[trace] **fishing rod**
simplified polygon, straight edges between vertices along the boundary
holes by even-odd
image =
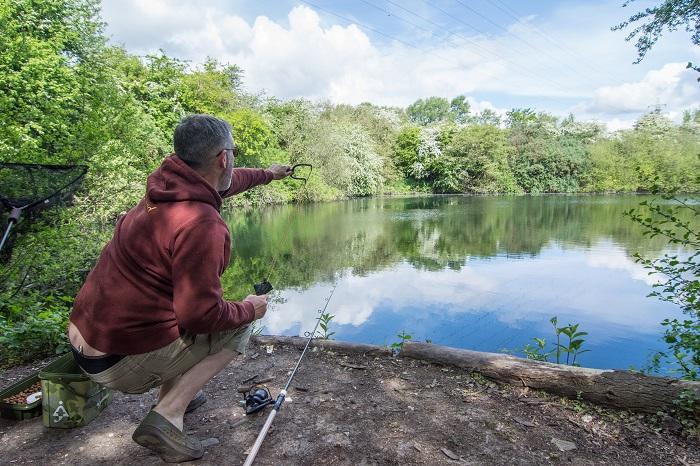
[[[289,173],[289,177],[296,180],[301,180],[305,183],[301,186],[305,186],[313,170],[313,165],[306,163],[299,163],[291,166]],[[273,259],[272,266],[268,274],[267,278],[265,278],[259,283],[253,285],[256,295],[263,295],[268,293],[274,289],[269,280],[271,273],[275,270],[277,263],[277,255]],[[295,170],[301,167],[308,167],[309,171],[303,176],[295,175]]]
[[[244,466],[251,466],[269,430],[274,419],[281,407],[285,399],[289,387],[312,340],[316,334],[317,329],[322,317],[325,312],[337,286],[337,281],[332,289],[323,309],[318,311],[320,315],[312,332],[310,333],[304,349],[295,366],[284,388],[280,392],[266,421],[245,461]],[[258,390],[251,390],[253,399],[257,395],[260,399],[266,395],[266,399],[260,400],[261,407],[254,406],[250,406],[250,411],[254,412],[258,411],[273,402],[266,389],[259,388]],[[249,396],[246,400],[247,409],[245,414],[250,414],[248,407],[249,400],[254,404],[256,400],[251,400]]]

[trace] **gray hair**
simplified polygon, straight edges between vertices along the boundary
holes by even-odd
[[[193,114],[182,119],[175,129],[173,139],[175,152],[182,160],[193,168],[200,168],[206,166],[222,149],[229,148],[232,143],[231,127],[229,123],[221,119],[205,114]]]

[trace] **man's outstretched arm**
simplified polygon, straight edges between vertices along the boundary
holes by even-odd
[[[291,174],[291,168],[288,166],[275,164],[266,169],[252,168],[235,168],[233,171],[233,176],[231,185],[227,191],[220,193],[223,198],[232,196],[238,194],[261,184],[267,184],[273,180],[277,180],[282,179]]]

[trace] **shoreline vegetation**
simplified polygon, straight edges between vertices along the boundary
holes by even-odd
[[[265,167],[273,163],[312,163],[314,173],[305,185],[290,180],[253,190],[233,202],[232,206],[316,202],[382,195],[481,194],[525,194],[665,191],[700,192],[695,174],[700,172],[700,109],[686,112],[680,123],[673,122],[656,109],[641,117],[631,129],[609,132],[601,122],[562,118],[529,108],[515,108],[502,116],[489,109],[473,113],[467,96],[424,98],[403,109],[363,103],[355,106],[300,99],[285,101],[263,94],[250,94],[244,88],[244,69],[212,59],[198,66],[162,53],[140,57],[107,42],[97,0],[0,0],[0,20],[4,26],[0,45],[0,162],[59,164],[84,163],[90,169],[71,205],[48,210],[30,221],[24,219],[12,233],[12,254],[4,253],[0,265],[0,367],[66,351],[65,329],[73,298],[112,231],[116,219],[142,198],[146,177],[171,150],[171,134],[179,119],[188,113],[209,113],[230,121],[240,153],[237,166]],[[0,226],[7,222],[7,213],[2,214]]]

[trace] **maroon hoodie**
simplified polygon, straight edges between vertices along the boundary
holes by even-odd
[[[219,213],[223,197],[231,196],[272,180],[272,173],[262,169],[234,169],[231,187],[221,195],[175,154],[165,159],[161,166],[148,177],[146,197],[118,221],[112,240],[107,244],[76,298],[70,319],[78,328],[89,345],[103,352],[115,354],[136,354],[148,352],[165,346],[178,338],[182,331],[198,334],[206,334],[235,328],[254,321],[253,303],[225,301],[219,280],[230,260],[230,237],[228,229]]]

